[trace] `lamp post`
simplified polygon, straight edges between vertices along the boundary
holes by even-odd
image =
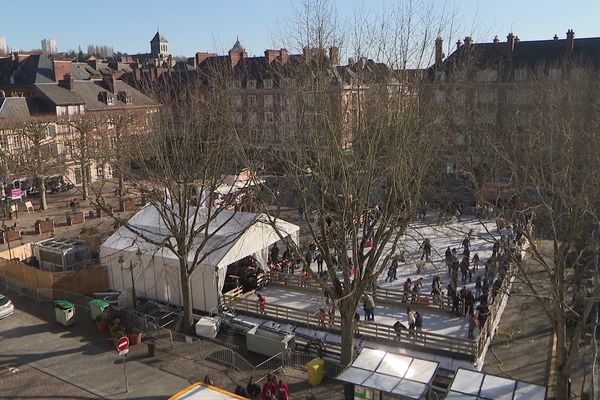
[[[130,264],[128,269],[130,273],[131,282],[132,288],[132,306],[134,310],[136,307],[136,298],[135,283],[133,271],[133,265],[131,261],[131,259],[129,264]],[[122,255],[121,255],[118,260],[119,266],[120,264],[122,275],[125,268],[125,261]],[[141,253],[139,249],[136,253],[136,254],[140,259],[141,257]]]

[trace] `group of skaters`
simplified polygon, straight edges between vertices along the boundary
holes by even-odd
[[[234,393],[237,395],[246,397],[252,400],[289,400],[289,388],[287,384],[273,375],[269,374],[265,379],[261,389],[261,387],[251,375],[245,389],[239,385],[236,388]]]

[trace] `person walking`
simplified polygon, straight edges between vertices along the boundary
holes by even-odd
[[[261,314],[266,315],[266,297],[261,294],[257,294],[258,299],[258,303],[259,311]]]
[[[415,311],[415,326],[416,336],[418,337],[421,332],[422,332],[423,324],[423,319],[421,314],[417,311]]]
[[[472,261],[473,267],[475,271],[478,271],[479,266],[480,262],[480,259],[478,253],[475,253],[472,259]]]
[[[469,340],[470,339],[475,339],[475,335],[474,334],[475,330],[477,327],[478,320],[473,312],[472,311],[469,315],[468,335]]]
[[[425,238],[422,243],[420,247],[421,250],[422,248],[422,254],[420,259],[422,260],[425,258],[426,261],[430,261],[431,252],[432,248],[430,240],[427,238]]]
[[[323,272],[323,267],[324,261],[321,252],[318,252],[316,256],[317,267],[319,276],[321,276]]]
[[[403,285],[403,302],[406,303],[408,302],[409,296],[412,292],[412,288],[411,279],[409,278],[408,277]]]
[[[411,306],[407,306],[407,315],[409,330],[409,334],[413,335],[414,333],[415,328],[416,324],[416,315]]]

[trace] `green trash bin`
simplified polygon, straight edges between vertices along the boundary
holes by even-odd
[[[97,299],[93,299],[89,301],[90,313],[92,320],[96,320],[98,315],[102,315],[104,314],[104,310],[109,307],[109,303],[103,300]]]
[[[75,321],[75,305],[65,300],[54,300],[54,306],[55,314],[57,323],[58,323],[64,326],[68,326],[72,325]]]

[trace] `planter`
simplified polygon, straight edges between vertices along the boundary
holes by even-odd
[[[121,207],[120,211],[122,212],[129,211],[133,211],[136,209],[136,205],[135,202],[131,201],[124,201],[121,203]]]
[[[85,221],[85,216],[83,212],[74,212],[67,215],[67,225],[83,224]]]
[[[109,215],[109,213],[103,209],[97,208],[96,211],[96,217],[101,218],[108,217]],[[112,212],[113,211],[112,207],[110,207],[110,211]]]
[[[142,340],[142,334],[141,332],[139,333],[131,333],[127,335],[129,340],[129,344],[132,345],[136,345],[141,344]]]
[[[36,234],[53,233],[55,229],[54,222],[53,220],[46,220],[44,221],[36,221],[35,226],[34,224]]]
[[[3,245],[5,243],[16,241],[20,241],[21,239],[21,231],[19,230],[9,230],[4,232],[4,233],[1,237]]]
[[[108,322],[105,320],[97,320],[96,322],[97,330],[100,332],[106,332],[108,328]]]

